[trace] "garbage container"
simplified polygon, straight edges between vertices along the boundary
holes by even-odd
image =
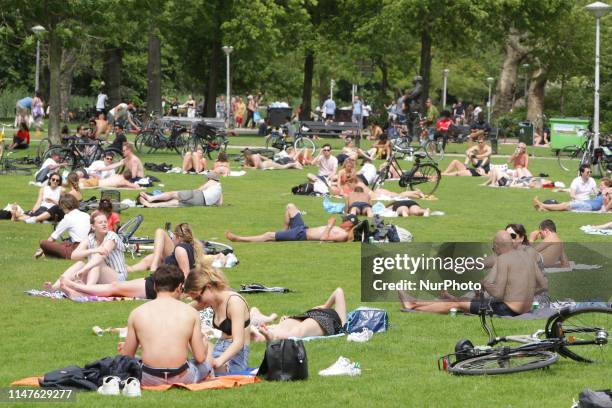
[[[287,118],[291,118],[292,114],[292,108],[288,107],[269,107],[267,111],[267,118],[269,122],[269,125],[274,127],[279,126],[287,122]]]
[[[352,120],[352,109],[336,109],[335,114],[335,122],[351,122]]]
[[[534,128],[532,123],[530,122],[521,122],[518,124],[519,132],[519,141],[524,143],[529,146],[533,145],[533,138]]]
[[[584,132],[588,130],[589,120],[581,118],[551,118],[550,121],[551,136],[551,141],[550,145],[552,149],[562,149],[568,146],[581,145],[585,139]]]

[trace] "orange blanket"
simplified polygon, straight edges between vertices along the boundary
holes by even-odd
[[[262,380],[254,376],[238,375],[229,375],[208,379],[196,384],[177,384],[169,385],[147,386],[142,387],[143,390],[158,391],[164,391],[174,387],[185,389],[192,391],[197,391],[211,389],[218,389],[231,388],[256,383]],[[10,386],[20,386],[39,387],[39,380],[43,377],[29,377],[12,382]]]

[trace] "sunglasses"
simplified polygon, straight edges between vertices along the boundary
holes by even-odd
[[[322,149],[322,151],[326,151],[327,152],[331,151],[331,149]]]
[[[518,235],[515,233],[510,233],[510,235],[512,239],[516,239]]]
[[[60,179],[56,178],[51,178],[50,181],[53,182],[60,182]]]
[[[105,160],[113,160],[113,158],[111,157],[105,157]]]

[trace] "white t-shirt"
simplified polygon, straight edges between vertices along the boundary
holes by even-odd
[[[324,157],[326,156],[321,155],[319,162],[319,167],[318,176],[327,177],[331,176],[331,175],[335,174],[338,166],[338,161],[336,157],[330,155],[329,159]]]
[[[589,177],[589,178],[585,183],[579,175],[572,182],[569,189],[575,192],[575,201],[584,201],[590,199],[590,196],[597,187],[596,183],[593,178]]]
[[[477,120],[478,118],[479,113],[482,112],[482,107],[478,106],[477,105],[473,112],[473,116],[474,120]]]
[[[54,240],[58,240],[64,232],[68,232],[70,238],[73,243],[78,243],[87,239],[90,229],[90,217],[87,213],[83,212],[78,209],[74,209],[65,215],[63,219],[60,221],[55,230],[51,235]]]
[[[217,182],[215,184],[203,191],[204,198],[206,206],[210,206],[218,204],[222,194],[221,184]]]
[[[363,116],[365,117],[369,117],[370,113],[372,109],[370,105],[369,104],[365,104],[363,107]]]
[[[117,120],[128,116],[128,105],[125,103],[120,103],[120,104],[113,108],[110,112],[115,120]]]
[[[47,158],[43,163],[40,169],[35,173],[35,177],[44,169],[51,165],[56,165],[58,164],[56,161],[51,158]]]
[[[100,93],[97,98],[96,107],[96,109],[100,110],[104,110],[105,108],[107,98],[108,98],[106,94],[102,93]]]
[[[369,186],[370,185],[371,185],[375,179],[377,175],[377,170],[375,166],[371,163],[365,163],[362,167],[358,172],[357,174],[363,175],[363,176],[367,181]]]
[[[47,197],[55,201],[55,203],[59,203],[59,199],[62,191],[62,187],[57,187],[53,189],[48,185],[44,187],[42,201],[40,206],[44,208],[50,208],[57,204],[50,202],[46,201]]]
[[[116,174],[114,169],[102,171],[100,170],[108,166],[101,160],[95,160],[86,170],[88,174],[97,176],[98,178],[105,179]]]

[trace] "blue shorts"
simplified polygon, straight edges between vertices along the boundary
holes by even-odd
[[[570,202],[570,207],[572,210],[581,211],[593,211],[593,207],[591,202],[595,200],[576,201],[574,200]]]
[[[244,371],[248,369],[248,364],[249,346],[244,344],[244,348],[235,355],[226,363],[228,367],[230,373],[235,372],[239,372]],[[213,358],[217,358],[223,354],[232,344],[232,339],[219,339],[215,345],[214,349],[212,354]]]
[[[306,232],[307,226],[306,227],[299,212],[294,217],[290,218],[288,229],[283,231],[279,231],[275,233],[275,241],[303,241],[307,240]]]

